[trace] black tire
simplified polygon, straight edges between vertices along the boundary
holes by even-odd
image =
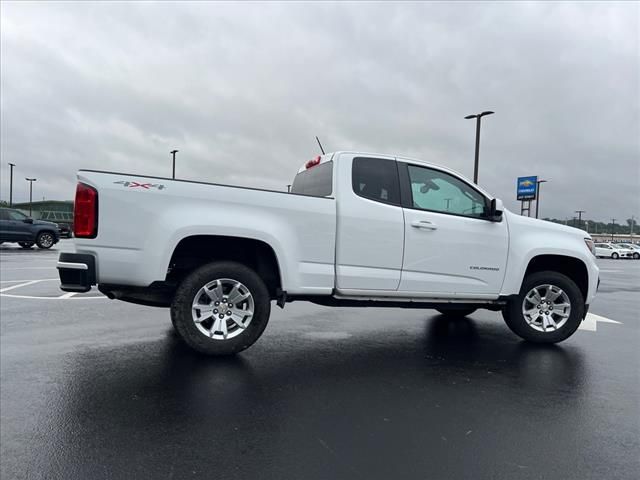
[[[33,247],[34,243],[32,242],[18,242],[19,246],[25,249],[30,249]]]
[[[55,243],[55,235],[49,231],[42,231],[37,235],[36,240],[36,245],[41,249],[48,249],[52,247]]]
[[[511,299],[503,310],[503,317],[508,327],[517,335],[525,340],[537,343],[558,343],[572,335],[579,327],[585,315],[585,308],[584,299],[580,290],[573,280],[562,274],[551,271],[544,271],[528,275],[524,280],[519,294]],[[571,308],[567,321],[559,329],[544,332],[537,330],[528,323],[522,311],[525,296],[535,287],[548,284],[553,285],[563,290],[567,295]]]
[[[640,259],[640,254],[639,252],[635,252],[634,254],[633,252],[633,259]]]
[[[464,308],[436,308],[436,311],[443,315],[450,317],[459,317],[459,318],[468,316],[475,312],[478,308],[469,307]]]
[[[612,259],[618,259],[619,257],[618,253],[616,253],[614,252],[611,256]]]
[[[267,289],[261,278],[251,269],[241,264],[233,262],[214,262],[199,268],[187,276],[181,283],[177,289],[171,307],[171,320],[178,333],[188,346],[201,353],[208,355],[232,355],[242,351],[254,344],[264,332],[270,316],[270,297]],[[203,333],[196,325],[192,316],[192,304],[201,288],[211,282],[218,279],[230,279],[239,282],[245,286],[253,298],[253,315],[247,327],[235,337],[226,339],[213,339]]]

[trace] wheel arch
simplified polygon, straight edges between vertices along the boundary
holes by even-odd
[[[35,233],[34,238],[41,234],[47,232],[53,234],[55,238],[57,232],[51,227],[45,227],[38,229]]]
[[[589,279],[587,266],[581,259],[565,255],[549,254],[541,254],[530,259],[524,274],[523,280],[530,274],[542,271],[552,271],[566,275],[575,282],[582,294],[584,299],[587,299],[589,286]]]
[[[282,288],[282,276],[281,265],[273,247],[264,241],[252,238],[203,234],[197,234],[182,238],[177,244],[172,252],[166,277],[168,283],[177,284],[190,272],[206,263],[217,261],[234,261],[242,264],[254,270],[264,282],[272,299],[276,298]]]

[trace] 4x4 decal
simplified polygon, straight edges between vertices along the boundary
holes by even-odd
[[[139,187],[145,189],[155,188],[159,190],[162,190],[166,188],[166,186],[162,184],[141,183],[134,181],[117,181],[113,184],[122,184],[124,187],[135,188]]]

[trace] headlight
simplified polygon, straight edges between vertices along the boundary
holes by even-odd
[[[584,238],[585,243],[590,251],[594,256],[596,255],[595,250],[595,248],[593,240],[589,238]]]

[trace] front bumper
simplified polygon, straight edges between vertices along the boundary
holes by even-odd
[[[96,277],[95,256],[88,254],[66,253],[61,253],[57,265],[58,270],[61,283],[60,287],[62,291],[71,292],[88,292],[92,286],[96,284]]]

